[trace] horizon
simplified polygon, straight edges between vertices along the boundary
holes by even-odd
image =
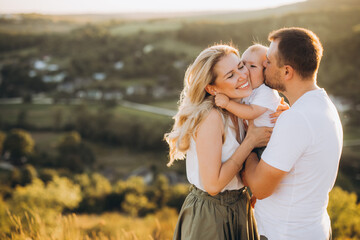
[[[184,0],[180,3],[176,2],[171,2],[163,0],[153,0],[151,3],[144,0],[135,0],[129,3],[123,3],[116,0],[104,0],[101,4],[97,1],[92,1],[80,0],[75,4],[69,0],[64,0],[59,2],[52,0],[14,0],[10,2],[6,0],[0,0],[0,14],[31,14],[54,15],[69,15],[122,14],[134,14],[138,13],[155,14],[178,13],[193,13],[212,12],[245,11],[259,10],[278,7],[291,4],[307,1],[308,0],[274,0],[270,2],[266,0],[261,0],[254,2],[248,2],[236,0],[222,0],[221,5],[216,2],[207,2],[204,0],[196,1],[196,5],[192,0]]]

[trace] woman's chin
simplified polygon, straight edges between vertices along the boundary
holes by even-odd
[[[245,98],[251,95],[252,91],[252,89],[250,88],[246,90],[244,90],[242,91],[241,95],[242,96],[238,98]]]

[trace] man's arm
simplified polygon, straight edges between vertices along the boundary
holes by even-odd
[[[244,183],[249,186],[254,196],[258,199],[263,199],[268,197],[273,194],[276,188],[284,177],[286,176],[287,172],[278,169],[273,167],[266,163],[262,160],[258,161],[257,155],[255,153],[251,153],[246,161],[244,170],[242,176]]]

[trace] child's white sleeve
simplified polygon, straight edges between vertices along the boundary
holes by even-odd
[[[252,98],[250,102],[250,104],[259,106],[264,107],[270,110],[275,112],[279,104],[281,99],[277,91],[270,88],[264,84],[257,89],[256,93]]]

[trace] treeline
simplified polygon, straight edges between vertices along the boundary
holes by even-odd
[[[266,44],[268,43],[267,36],[272,31],[284,27],[302,27],[307,28],[315,32],[320,38],[324,45],[329,42],[337,41],[346,38],[351,38],[356,31],[354,28],[360,20],[359,12],[359,8],[345,10],[337,9],[324,11],[316,9],[312,11],[288,14],[275,17],[275,16],[262,19],[253,20],[236,23],[203,23],[203,22],[187,24],[180,29],[177,34],[177,38],[185,42],[204,47],[204,48],[213,43],[224,42],[232,42],[239,47],[241,52],[254,41]],[[327,50],[332,52],[332,49]]]
[[[164,152],[168,149],[163,138],[165,132],[169,131],[173,119],[165,117],[154,118],[154,117],[139,116],[138,114],[132,114],[124,110],[117,111],[111,107],[104,105],[92,108],[90,104],[77,106],[71,109],[60,109],[48,112],[47,116],[49,124],[36,125],[29,115],[32,113],[31,110],[19,110],[16,116],[17,120],[13,122],[8,122],[0,117],[0,129],[8,131],[14,128],[19,128],[34,131],[44,131],[67,132],[73,131],[77,132],[84,138],[90,141],[98,143],[103,143],[112,146],[124,147],[136,151],[143,151]]]

